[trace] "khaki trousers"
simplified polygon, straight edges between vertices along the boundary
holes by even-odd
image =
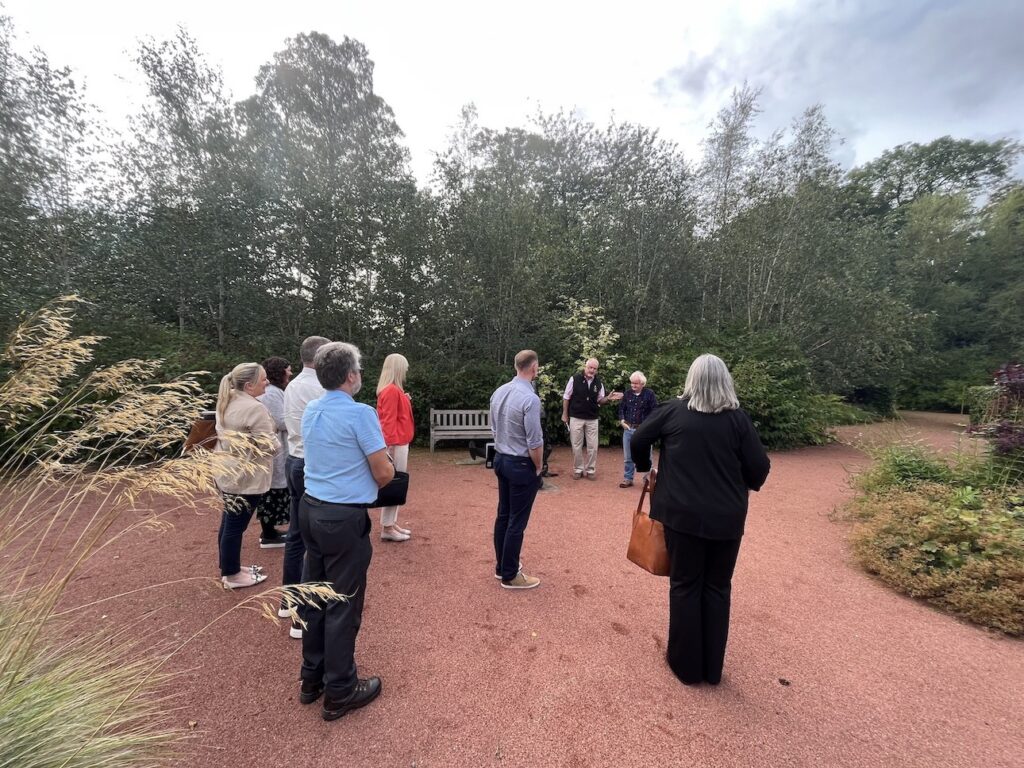
[[[569,425],[569,430],[573,456],[574,474],[578,476],[582,474],[592,475],[596,474],[596,462],[598,447],[598,419],[586,420],[570,416]],[[584,439],[586,443],[587,453],[585,464],[583,453]]]

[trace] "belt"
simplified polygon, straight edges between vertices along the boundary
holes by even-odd
[[[349,507],[366,509],[371,507],[371,503],[362,503],[340,502],[325,501],[317,498],[306,492],[304,495],[310,502],[321,505],[328,505]]]

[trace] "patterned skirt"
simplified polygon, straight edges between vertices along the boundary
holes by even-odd
[[[263,497],[262,501],[256,511],[257,516],[260,521],[272,526],[280,526],[288,523],[290,516],[290,495],[287,488],[271,488]]]

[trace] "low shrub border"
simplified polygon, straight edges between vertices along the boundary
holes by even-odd
[[[949,465],[942,459],[915,447],[893,446],[880,453],[873,468],[859,479],[862,495],[853,503],[856,522],[852,536],[853,551],[861,565],[898,591],[926,601],[954,615],[1014,636],[1024,635],[1024,487],[985,484],[990,475],[985,460]]]

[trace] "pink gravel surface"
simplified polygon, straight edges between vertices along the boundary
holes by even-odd
[[[722,685],[685,688],[664,664],[668,582],[638,570],[623,557],[639,488],[620,490],[621,454],[617,447],[600,450],[597,482],[572,480],[568,450],[556,450],[551,468],[561,473],[537,499],[523,549],[524,570],[543,579],[538,590],[504,591],[493,577],[491,530],[496,499],[494,474],[480,465],[456,465],[464,451],[412,452],[410,500],[399,519],[415,533],[408,543],[381,542],[375,518],[374,553],[356,659],[362,673],[382,676],[384,692],[375,703],[329,724],[297,701],[300,643],[254,611],[231,611],[175,655],[168,667],[178,673],[171,724],[191,733],[178,764],[203,767],[282,766],[1018,766],[1024,765],[1024,643],[958,621],[888,589],[855,566],[845,540],[850,526],[834,515],[852,495],[848,473],[866,464],[864,454],[843,444],[772,454],[773,470],[763,491],[754,496],[734,584],[731,635]],[[159,501],[174,529],[162,533],[134,532],[109,543],[70,590],[69,604],[148,584],[216,573],[217,509],[196,513]],[[210,582],[190,580],[106,602],[85,612],[92,619],[166,645],[185,639],[254,591],[227,592]],[[256,524],[246,534],[242,561],[260,563],[279,584],[282,550],[259,550]],[[914,415],[914,429],[937,446],[954,444],[955,419]],[[866,434],[888,426],[853,427]]]

